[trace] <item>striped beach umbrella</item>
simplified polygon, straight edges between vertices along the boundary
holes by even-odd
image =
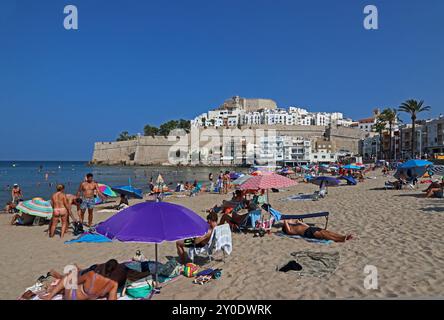
[[[22,202],[20,202],[17,206],[17,210],[21,211],[20,212],[28,214],[33,216],[42,217],[48,219],[52,218],[53,209],[50,202],[48,201],[44,201],[43,199],[39,198],[35,198],[35,199]]]
[[[283,176],[273,173],[271,174],[266,174],[252,177],[240,185],[240,189],[245,190],[250,190],[267,189],[276,188],[276,189],[289,187],[297,184],[297,182]]]
[[[114,191],[112,190],[110,186],[104,184],[100,184],[99,182],[98,186],[101,193],[108,197],[118,197],[118,194]]]

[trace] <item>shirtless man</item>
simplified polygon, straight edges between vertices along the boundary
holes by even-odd
[[[57,187],[57,192],[53,194],[51,199],[53,210],[53,214],[49,230],[49,237],[54,237],[55,231],[60,218],[62,223],[61,234],[62,239],[68,227],[68,215],[72,215],[71,210],[71,205],[68,200],[64,192],[65,187],[61,183]]]
[[[312,239],[331,240],[337,242],[344,242],[347,240],[352,240],[354,236],[350,235],[342,235],[323,229],[316,227],[310,226],[297,219],[292,220],[284,220],[284,223],[282,229],[283,232],[289,235],[297,235]]]
[[[177,241],[176,244],[177,252],[181,263],[185,263],[186,258],[186,254],[185,249],[186,248],[194,246],[199,247],[204,247],[209,241],[211,237],[212,233],[214,229],[217,225],[218,217],[216,213],[212,212],[207,215],[207,222],[209,226],[207,233],[204,236],[192,239]]]
[[[84,217],[86,210],[88,210],[88,226],[90,227],[93,222],[93,214],[95,203],[95,196],[96,194],[104,200],[107,199],[100,191],[97,183],[93,179],[93,174],[89,173],[86,176],[86,180],[80,184],[76,197],[79,198],[82,193],[82,202],[80,206],[80,221],[83,225]]]
[[[77,217],[79,218],[76,219],[73,213],[69,216],[73,219],[74,222],[80,221],[80,215],[81,209],[80,211],[80,206],[82,202],[80,198],[76,197],[76,196],[71,194],[67,194],[66,196],[68,200],[69,205],[72,207],[72,206],[76,206],[77,213]]]

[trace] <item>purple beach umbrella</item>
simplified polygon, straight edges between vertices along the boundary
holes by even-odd
[[[148,202],[135,205],[121,211],[97,226],[96,231],[101,234],[113,240],[117,240],[125,242],[137,242],[160,243],[164,241],[173,241],[202,236],[208,231],[208,225],[206,221],[197,214],[189,209],[179,205],[165,202]]]
[[[158,250],[157,245],[164,241],[173,241],[202,236],[207,232],[209,227],[206,221],[197,214],[189,209],[179,205],[165,202],[147,202],[135,205],[123,210],[110,218],[101,223],[97,226],[96,231],[112,240],[118,240],[124,242],[140,242],[155,243],[155,249],[156,271],[155,278],[157,283]]]

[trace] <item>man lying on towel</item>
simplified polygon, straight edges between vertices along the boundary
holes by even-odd
[[[347,240],[352,240],[354,236],[350,235],[342,235],[323,229],[316,227],[310,226],[304,223],[298,219],[294,219],[292,220],[284,220],[282,230],[285,233],[289,235],[298,235],[307,238],[325,240],[331,240],[337,242],[344,242]]]

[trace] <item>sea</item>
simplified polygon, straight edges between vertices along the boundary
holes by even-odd
[[[36,197],[40,197],[44,199],[50,199],[52,193],[54,193],[57,184],[61,183],[65,185],[66,193],[75,194],[81,182],[87,173],[93,173],[95,181],[112,186],[126,185],[130,184],[135,187],[141,189],[145,192],[148,191],[148,185],[151,178],[155,181],[160,173],[168,186],[173,190],[178,182],[183,181],[208,183],[208,176],[211,171],[216,178],[220,170],[225,170],[225,168],[193,167],[161,167],[113,166],[89,166],[87,162],[71,161],[0,161],[0,211],[7,202],[11,200],[11,188],[16,182],[21,187],[25,201]]]

